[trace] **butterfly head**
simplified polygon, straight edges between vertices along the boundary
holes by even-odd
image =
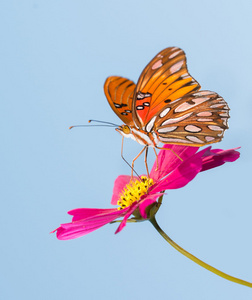
[[[143,142],[141,138],[139,136],[138,132],[140,131],[135,128],[124,124],[122,125],[117,127],[116,130],[118,132],[124,137],[129,138],[131,138],[141,144],[144,145],[147,143],[145,142]]]
[[[126,137],[130,137],[130,136],[132,133],[131,128],[127,125],[124,124],[122,125],[117,128],[116,127],[116,131],[117,131],[122,135]]]

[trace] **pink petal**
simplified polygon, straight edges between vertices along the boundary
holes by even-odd
[[[129,207],[128,206],[128,211],[125,215],[124,218],[117,229],[115,233],[116,234],[122,230],[126,225],[127,220],[132,213],[138,206],[139,203],[137,201],[135,202]]]
[[[158,155],[158,170],[156,171],[157,164],[155,160],[155,162],[152,169],[150,173],[150,177],[153,178],[154,182],[155,182],[162,178],[168,174],[180,165],[187,159],[197,152],[197,151],[199,147],[184,146],[176,145],[165,144],[162,148],[172,149],[170,150],[160,150],[159,154]],[[180,157],[183,161],[182,161],[178,158]],[[175,152],[178,156],[174,155]]]
[[[124,216],[130,208],[126,208],[122,210],[112,209],[97,209],[97,215],[93,214],[92,216],[86,217],[89,213],[84,212],[92,209],[79,209],[73,210],[69,212],[73,215],[73,219],[77,220],[79,221],[74,221],[70,223],[61,224],[61,226],[55,230],[57,233],[57,238],[61,240],[66,240],[80,237],[89,233],[95,230],[116,219]],[[81,214],[82,212],[83,219],[80,218]],[[93,212],[96,210],[94,208]]]
[[[152,194],[147,196],[146,199],[139,204],[139,210],[142,217],[146,219],[147,218],[146,209],[148,206],[157,201],[155,200],[163,195],[163,193],[155,193],[157,194]]]
[[[204,153],[204,150],[192,156],[188,159],[182,162],[182,164],[166,177],[159,182],[155,185],[154,184],[153,189],[150,188],[151,193],[155,193],[166,190],[167,189],[175,189],[183,187],[187,184],[201,171],[202,165],[202,158],[201,158]]]
[[[227,162],[232,162],[236,160],[240,157],[240,153],[235,150],[240,148],[234,148],[232,149],[225,150],[219,149],[213,149],[206,152],[203,157],[202,162],[202,170],[200,171],[205,171],[219,166],[222,165]]]
[[[86,225],[78,224],[78,226],[71,227],[67,228],[59,227],[57,230],[57,238],[60,240],[65,240],[78,238],[85,235],[90,233],[95,230],[96,230],[105,225],[106,224],[99,224],[87,226]]]
[[[77,221],[92,217],[98,215],[103,214],[107,214],[112,213],[117,209],[105,209],[87,208],[77,208],[79,209],[74,209],[70,211],[68,211],[68,214],[73,216],[72,221]]]
[[[131,178],[131,176],[125,175],[121,175],[117,177],[114,183],[113,193],[111,203],[112,205],[116,205],[125,186],[130,182]],[[139,179],[137,177],[133,176],[133,180]]]

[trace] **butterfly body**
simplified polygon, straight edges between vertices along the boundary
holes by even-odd
[[[140,144],[145,146],[146,145],[150,146],[154,148],[158,146],[159,141],[157,138],[157,134],[154,132],[147,132],[143,130],[140,130],[132,126],[130,129],[130,127],[126,125],[122,125],[115,129],[120,133],[120,134],[127,138],[131,138],[136,141]]]
[[[105,94],[111,107],[114,111],[125,124],[116,129],[125,137],[130,137],[141,144],[157,148],[158,142],[191,146],[201,146],[220,141],[223,137],[224,131],[228,128],[227,121],[229,117],[229,109],[224,99],[215,92],[207,91],[200,91],[200,84],[188,73],[185,54],[182,50],[176,47],[171,47],[163,50],[155,56],[145,68],[140,76],[137,84],[130,80],[119,76],[112,76],[107,78],[104,87]]]

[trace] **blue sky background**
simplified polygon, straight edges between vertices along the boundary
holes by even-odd
[[[110,128],[87,128],[68,130],[69,125],[84,124],[91,118],[121,123],[109,106],[103,92],[104,79],[110,75],[121,75],[136,81],[142,70],[155,54],[168,46],[178,46],[186,51],[189,71],[201,84],[202,88],[218,92],[228,103],[231,109],[230,129],[226,132],[224,140],[214,147],[226,149],[241,146],[241,158],[237,161],[201,174],[184,189],[168,191],[157,217],[160,225],[177,243],[204,261],[233,276],[252,281],[251,254],[252,250],[251,233],[252,224],[251,177],[252,103],[251,73],[252,63],[251,21],[252,7],[251,1],[163,1],[136,0],[122,1],[82,1],[46,0],[15,1],[7,0],[0,3],[0,90],[1,108],[0,112],[1,130],[1,268],[0,289],[3,299],[111,299],[185,299],[189,300],[228,299],[252,299],[251,289],[227,281],[203,269],[183,256],[168,245],[155,231],[149,222],[130,224],[118,235],[114,235],[117,225],[108,225],[89,235],[75,240],[60,241],[49,231],[72,219],[67,214],[68,210],[80,207],[94,207],[109,208],[114,179],[120,174],[130,174],[130,170],[120,157],[121,136]],[[126,140],[125,155],[129,161],[140,151],[141,146],[131,140]],[[135,165],[139,173],[144,173],[143,159],[139,159]],[[150,153],[150,165],[154,158]]]

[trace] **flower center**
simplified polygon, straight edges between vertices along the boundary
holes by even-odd
[[[141,176],[141,181],[139,180],[134,181],[130,181],[130,183],[126,185],[117,203],[119,205],[118,210],[124,209],[125,208],[129,206],[134,202],[140,199],[141,196],[146,194],[148,190],[148,188],[154,184],[153,179],[149,178],[145,176]]]

